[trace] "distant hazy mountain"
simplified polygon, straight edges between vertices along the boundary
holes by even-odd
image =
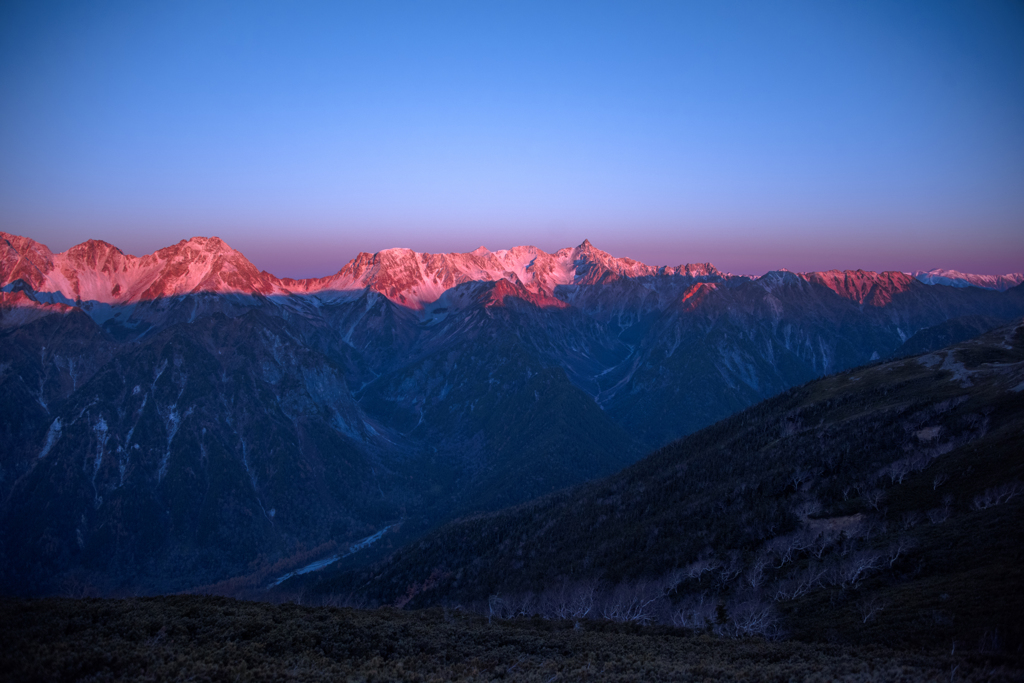
[[[931,287],[905,274],[856,271],[798,274],[778,270],[755,279],[723,274],[707,263],[661,268],[611,256],[588,243],[549,254],[533,247],[462,254],[421,254],[400,248],[359,256],[330,277],[306,280],[281,279],[260,271],[218,238],[195,238],[142,257],[129,256],[105,242],[89,241],[58,254],[27,238],[0,233],[0,579],[7,592],[59,591],[66,580],[110,591],[125,587],[164,590],[208,583],[348,544],[389,527],[380,545],[397,545],[456,515],[508,506],[619,469],[650,450],[804,381],[890,355],[916,333],[965,315],[1004,320],[1024,313],[1024,290]]]
[[[1011,273],[1003,275],[990,275],[968,274],[953,270],[934,269],[930,271],[918,271],[913,274],[915,278],[926,284],[936,284],[957,287],[977,287],[1002,291],[1012,288],[1024,282],[1024,273]]]

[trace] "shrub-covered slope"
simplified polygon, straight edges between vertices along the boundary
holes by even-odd
[[[998,683],[1020,680],[1022,662],[1018,656],[946,650],[903,651],[882,646],[816,645],[797,642],[772,643],[757,639],[732,641],[705,636],[693,637],[677,630],[591,622],[577,623],[536,620],[494,621],[462,611],[370,611],[239,602],[227,599],[178,596],[127,600],[76,600],[0,601],[0,681],[114,680],[249,681],[549,681],[849,681],[950,681],[983,681]]]
[[[324,576],[311,590],[320,595],[356,595],[398,605],[461,604],[499,614],[598,615],[626,621],[660,621],[732,634],[764,633],[870,641],[964,643],[1014,647],[1022,641],[1021,616],[1024,612],[1024,363],[1024,323],[931,354],[868,366],[805,384],[663,448],[619,474],[508,510],[457,521],[405,548],[371,571]]]

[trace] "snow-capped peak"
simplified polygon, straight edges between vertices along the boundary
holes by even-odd
[[[652,267],[627,258],[617,258],[594,247],[587,239],[578,247],[561,249],[552,254],[530,245],[494,251],[481,247],[467,253],[423,254],[406,249],[390,249],[373,254],[361,253],[333,276],[315,281],[286,281],[286,286],[297,292],[352,292],[367,289],[379,292],[397,304],[418,310],[439,299],[444,292],[467,282],[489,282],[506,281],[544,301],[554,298],[556,287],[571,285],[590,285],[609,282],[625,277],[721,275],[711,264],[692,264],[676,267]]]
[[[631,259],[614,257],[586,240],[575,247],[561,249],[552,254],[530,245],[494,251],[482,246],[468,253],[420,253],[407,248],[391,248],[373,254],[361,253],[332,276],[304,280],[280,279],[261,271],[218,237],[194,237],[141,257],[126,254],[106,242],[90,240],[57,254],[30,239],[4,233],[0,237],[0,287],[21,278],[36,292],[50,293],[52,299],[65,302],[88,301],[117,305],[204,292],[270,295],[317,295],[344,298],[363,291],[374,291],[401,305],[418,311],[440,298],[443,293],[466,282],[508,282],[525,295],[548,303],[559,287],[606,284],[627,278],[680,277],[722,277],[711,264],[653,267]]]
[[[913,273],[913,277],[924,284],[933,285],[945,285],[959,288],[976,287],[1001,291],[1005,291],[1024,282],[1024,273],[1011,273],[1000,275],[966,274],[955,270],[939,269],[935,269],[928,271],[918,271]]]
[[[109,304],[121,304],[200,292],[266,294],[282,291],[276,278],[258,270],[243,256],[218,238],[194,237],[142,257],[129,255],[101,240],[89,240],[56,254],[33,240],[2,233],[0,240],[0,285],[21,279],[36,291],[58,295],[66,301],[90,301]]]

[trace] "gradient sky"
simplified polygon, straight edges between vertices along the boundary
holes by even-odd
[[[105,239],[130,253],[143,254],[194,235],[219,235],[261,267],[282,277],[332,274],[358,252],[400,246],[434,252],[533,244],[550,251],[589,239],[605,251],[659,265],[708,261],[732,273],[849,268],[912,270],[942,267],[990,274],[1024,270],[1024,2],[908,2],[521,2],[26,2],[0,3],[0,229],[32,237],[58,251],[89,238]]]

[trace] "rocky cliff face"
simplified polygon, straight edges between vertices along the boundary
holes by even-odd
[[[900,273],[769,273],[757,279],[725,275],[707,263],[662,268],[613,257],[588,243],[549,254],[533,247],[454,254],[422,254],[400,249],[360,255],[330,277],[297,281],[263,273],[218,238],[195,238],[142,257],[131,256],[104,242],[90,241],[58,254],[29,239],[0,233],[0,576],[10,592],[57,591],[68,575],[83,576],[103,590],[133,587],[165,591],[216,581],[332,542],[343,544],[402,520],[401,531],[382,542],[398,543],[458,514],[510,505],[583,480],[611,473],[652,449],[803,381],[890,355],[914,334],[968,315],[995,322],[1024,313],[1024,292],[931,286]]]

